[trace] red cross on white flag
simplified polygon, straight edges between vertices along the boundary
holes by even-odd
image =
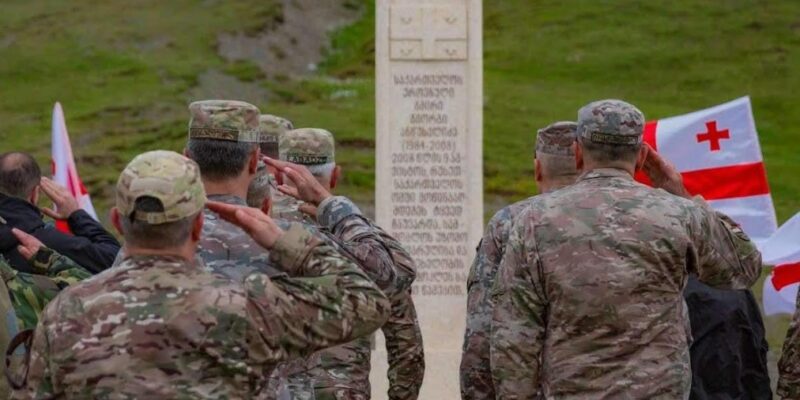
[[[702,195],[713,208],[727,214],[741,225],[754,241],[764,241],[776,231],[777,223],[749,98],[744,97],[721,105],[684,115],[648,122],[643,139],[674,164],[682,174],[687,188],[694,195]]]
[[[710,148],[709,150],[713,152],[722,150],[721,149],[720,141],[730,139],[730,131],[727,129],[722,130],[718,130],[717,125],[717,121],[711,121],[706,123],[707,132],[698,134],[697,139],[698,143],[700,143],[708,141],[710,144]]]
[[[744,97],[718,106],[684,115],[650,122],[646,125],[644,140],[673,163],[682,174],[687,189],[694,195],[702,195],[713,208],[724,213],[734,219],[756,243],[762,253],[764,264],[776,266],[772,277],[764,282],[764,305],[766,314],[793,313],[800,274],[800,213],[777,231],[777,223],[749,98]],[[636,178],[647,183],[647,178],[640,173]]]

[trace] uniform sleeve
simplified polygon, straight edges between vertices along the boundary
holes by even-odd
[[[467,311],[466,327],[460,367],[460,373],[461,395],[463,400],[494,399],[495,395],[490,368],[490,342],[492,315],[491,298],[491,290],[502,255],[498,237],[502,228],[502,215],[498,214],[490,220],[485,234],[481,241],[471,267],[468,284]]]
[[[363,216],[357,206],[345,197],[337,196],[325,200],[318,208],[318,221],[320,225],[328,229],[357,260],[367,274],[377,285],[391,296],[404,290],[409,287],[413,279],[399,279],[395,261],[392,256],[389,242],[402,249],[395,239],[387,234],[380,235],[382,232]],[[413,264],[411,270],[413,274]]]
[[[784,343],[781,358],[778,363],[779,377],[776,395],[784,399],[800,399],[800,292],[797,298],[796,309]]]
[[[422,336],[410,290],[406,290],[405,292],[392,298],[392,310],[389,318],[382,328],[386,341],[386,346],[388,358],[389,400],[416,400],[423,381],[425,366],[423,343]]]
[[[50,350],[49,341],[47,335],[48,320],[45,315],[36,327],[30,351],[30,356],[28,367],[27,379],[24,386],[20,389],[14,391],[12,395],[12,399],[51,399],[60,398],[61,393],[55,387],[50,367],[50,360],[49,356]]]
[[[348,342],[373,332],[386,322],[390,309],[390,304],[386,297],[352,260],[338,253],[332,248],[297,224],[295,224],[280,238],[270,253],[270,258],[286,270],[296,272],[289,275],[306,277],[302,278],[277,277],[273,280],[263,274],[252,274],[244,281],[250,299],[248,311],[258,327],[261,339],[268,348],[268,357],[275,361],[284,361],[291,358],[308,355],[320,349]]]
[[[68,258],[43,246],[28,262],[36,273],[32,274],[12,270],[0,265],[0,273],[6,282],[18,321],[22,329],[33,329],[36,325],[47,304],[58,295],[61,289],[78,282],[91,276],[91,274]]]
[[[67,220],[69,226],[74,235],[70,237],[61,236],[62,245],[71,250],[69,255],[93,273],[99,273],[110,267],[121,247],[119,243],[100,223],[96,221],[83,210],[78,210],[71,214]]]
[[[64,256],[53,250],[43,247],[37,252],[29,262],[36,273],[48,276],[55,281],[59,287],[63,287],[77,283],[92,276],[90,272],[79,265],[68,257]]]
[[[694,262],[689,263],[690,272],[695,272],[701,282],[713,287],[723,289],[748,289],[758,280],[762,268],[761,255],[755,245],[744,232],[741,227],[724,214],[713,211],[703,199],[698,197],[694,199],[700,210],[697,223],[694,228],[694,241],[697,253]]]
[[[538,271],[538,256],[533,238],[533,229],[523,217],[513,228],[500,267],[492,295],[494,304],[493,313],[491,343],[491,368],[497,398],[508,399],[528,399],[536,397],[540,386],[540,363],[545,334],[547,305],[544,295],[542,278]]]

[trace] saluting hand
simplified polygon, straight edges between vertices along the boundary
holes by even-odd
[[[647,153],[643,169],[653,183],[654,187],[663,189],[668,192],[674,195],[687,198],[692,198],[683,183],[682,176],[673,165],[659,154],[650,145],[645,143],[647,149]]]
[[[313,175],[305,166],[265,157],[264,161],[278,170],[293,184],[288,186],[285,182],[278,186],[278,190],[285,194],[307,203],[300,206],[300,211],[310,215],[315,216],[317,206],[332,195]]]
[[[23,231],[16,228],[12,228],[12,233],[20,243],[17,247],[17,249],[21,256],[26,260],[31,260],[34,256],[44,245],[44,244],[35,237]]]
[[[80,209],[77,199],[65,188],[59,185],[47,177],[42,177],[39,187],[46,196],[51,199],[55,206],[55,209],[51,208],[41,208],[41,211],[46,215],[56,220],[66,220],[71,214]]]
[[[265,214],[259,209],[233,205],[218,202],[210,201],[206,204],[207,208],[216,213],[223,219],[241,228],[260,245],[267,249],[271,249],[284,232],[281,228],[277,226],[272,218]]]

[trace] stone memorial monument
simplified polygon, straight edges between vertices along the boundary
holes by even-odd
[[[427,369],[420,399],[460,399],[458,375],[465,320],[467,279],[470,265],[484,226],[482,187],[482,108],[483,104],[482,53],[482,0],[378,0],[376,11],[376,81],[377,99],[376,210],[377,222],[402,242],[415,258],[418,270],[413,293],[424,338]],[[387,399],[386,354],[382,339],[378,338],[373,358],[372,386],[374,399]]]

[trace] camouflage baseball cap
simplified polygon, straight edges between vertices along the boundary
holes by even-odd
[[[634,145],[642,143],[642,136],[645,120],[643,113],[633,105],[620,100],[609,99],[592,102],[579,110],[577,125],[577,135],[592,142],[597,143],[616,145]]]
[[[273,115],[265,114],[260,116],[259,121],[259,126],[261,149],[264,154],[275,159],[279,157],[279,139],[281,135],[290,130],[294,129],[292,122],[284,118]]]
[[[117,183],[116,200],[116,206],[122,215],[154,225],[177,221],[195,215],[203,209],[206,201],[206,196],[200,176],[200,170],[195,162],[175,152],[161,150],[148,152],[140,155],[133,159],[122,172]],[[141,197],[152,197],[160,201],[164,211],[154,212],[135,212],[135,202]]]
[[[536,152],[539,153],[564,156],[575,156],[573,145],[575,141],[577,125],[575,122],[560,121],[539,130],[537,134]]]
[[[279,147],[280,159],[294,163],[304,165],[313,165],[330,163],[335,161],[334,142],[333,136],[329,131],[322,129],[306,128],[288,131],[280,137]]]
[[[191,103],[189,109],[191,116],[189,124],[189,139],[212,139],[239,142],[259,142],[259,110],[253,105],[245,102],[229,100],[205,100]]]

